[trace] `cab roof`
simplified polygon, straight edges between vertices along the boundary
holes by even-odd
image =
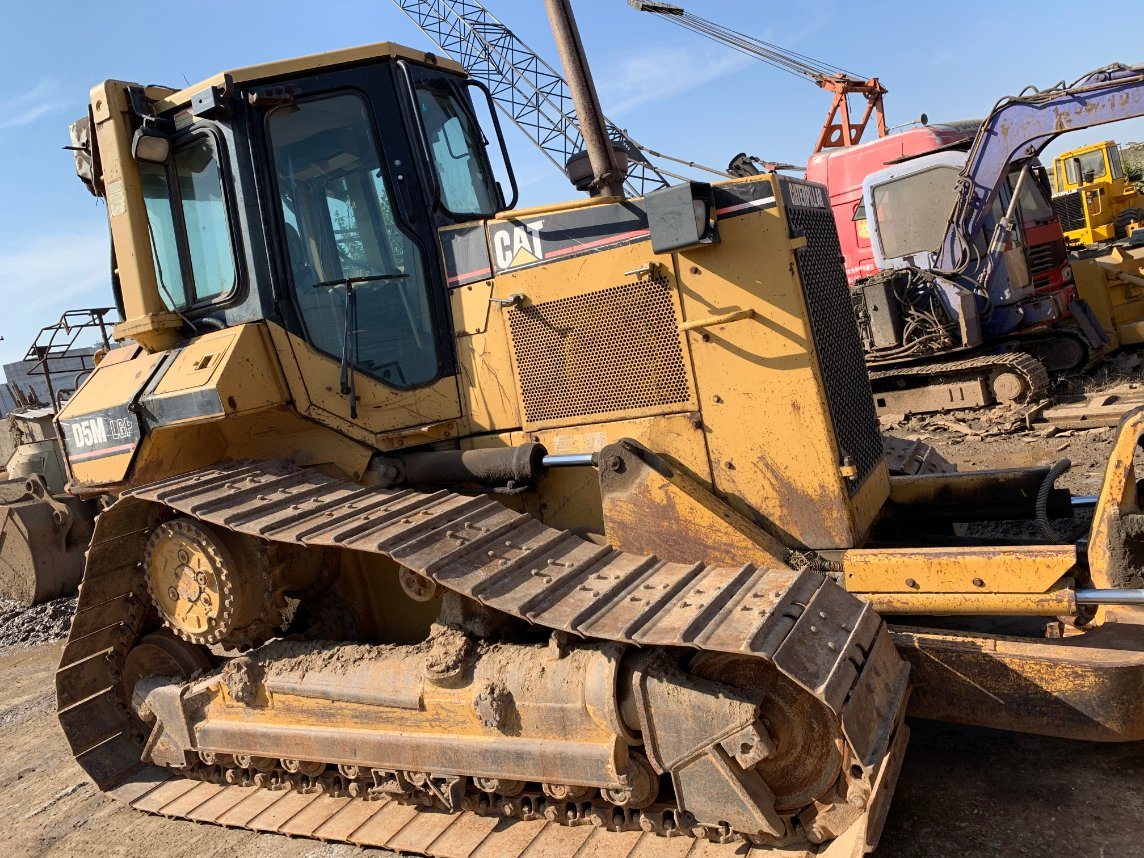
[[[465,75],[464,68],[454,60],[410,48],[391,42],[380,42],[354,47],[334,50],[293,58],[246,66],[220,72],[205,80],[177,91],[158,87],[148,87],[148,94],[158,99],[155,108],[157,112],[189,104],[193,95],[211,86],[222,86],[228,78],[236,84],[269,79],[376,59],[401,59]]]

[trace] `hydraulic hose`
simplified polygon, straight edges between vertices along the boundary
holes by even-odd
[[[1071,461],[1067,459],[1062,459],[1055,463],[1046,475],[1037,493],[1035,509],[1037,527],[1049,542],[1059,545],[1062,541],[1052,528],[1048,518],[1047,510],[1048,500],[1056,480],[1071,468]]]

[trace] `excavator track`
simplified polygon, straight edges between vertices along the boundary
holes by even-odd
[[[909,734],[902,721],[907,695],[907,667],[896,654],[883,623],[871,607],[812,571],[717,567],[638,557],[541,524],[484,496],[370,487],[285,463],[244,461],[222,464],[143,487],[126,494],[99,517],[73,623],[56,677],[59,719],[78,762],[101,789],[143,811],[192,820],[438,856],[727,855],[766,854],[771,849],[733,831],[687,830],[686,817],[659,806],[640,812],[584,803],[477,801],[470,795],[453,811],[356,790],[334,777],[200,765],[177,771],[142,761],[145,736],[120,691],[124,658],[143,632],[150,607],[139,564],[149,530],[172,511],[233,531],[273,542],[376,552],[454,592],[538,627],[593,641],[645,647],[685,648],[763,659],[832,712],[845,739],[849,770],[869,788],[858,803],[861,818],[831,839],[812,835],[783,847],[783,855],[859,855],[876,844]]]
[[[950,410],[977,407],[999,403],[1033,401],[1047,394],[1050,380],[1043,363],[1025,352],[1010,352],[993,355],[981,355],[956,361],[946,361],[880,368],[870,366],[869,375],[876,399],[881,413]],[[983,384],[984,390],[966,391],[966,382],[972,385]]]

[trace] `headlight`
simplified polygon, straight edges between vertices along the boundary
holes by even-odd
[[[135,133],[132,144],[132,154],[135,160],[139,162],[162,164],[166,163],[170,155],[170,142],[168,138],[153,130],[146,128],[140,128]]]

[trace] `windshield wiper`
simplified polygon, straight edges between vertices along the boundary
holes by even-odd
[[[392,274],[370,275],[317,282],[313,284],[314,288],[331,288],[341,286],[346,288],[346,298],[344,308],[344,329],[339,382],[340,394],[349,396],[349,415],[351,420],[357,420],[357,399],[353,365],[356,359],[356,296],[355,287],[366,283],[406,279],[408,275],[401,273]]]

